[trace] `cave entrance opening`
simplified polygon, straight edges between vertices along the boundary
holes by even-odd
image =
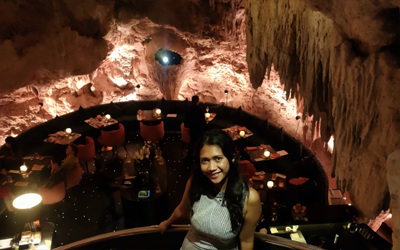
[[[163,49],[159,49],[155,54],[155,60],[159,62],[160,64],[164,66],[175,65],[179,65],[181,62],[182,58],[178,53],[168,50]]]

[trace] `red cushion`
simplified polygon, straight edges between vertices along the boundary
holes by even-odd
[[[82,145],[77,145],[78,147],[78,154],[77,154],[79,161],[84,162],[90,161],[90,160],[94,159],[95,155],[95,146],[94,141],[91,137],[87,136],[86,135],[85,142],[86,140],[86,144]]]
[[[9,193],[10,192],[10,188],[5,186],[6,187],[0,187],[0,198],[4,199]]]
[[[308,181],[310,179],[308,178],[298,177],[300,178],[293,178],[288,181],[290,183],[294,185],[301,185]]]
[[[185,127],[183,122],[182,124],[181,122],[181,132],[182,140],[186,143],[190,143],[191,140],[190,135],[190,129]]]
[[[65,188],[65,184],[66,183],[62,182],[49,189],[43,186],[38,189],[39,193],[42,197],[42,203],[45,204],[54,204],[61,201],[65,198],[66,192]]]
[[[253,166],[251,162],[247,160],[242,160],[244,161],[240,161],[240,165],[239,170],[240,173],[246,173],[250,175],[250,177],[254,176],[254,175],[257,171],[255,167]]]
[[[162,120],[161,123],[157,125],[151,126],[144,125],[141,121],[140,124],[140,134],[143,140],[144,139],[146,141],[156,142],[160,140],[164,137],[164,124]]]
[[[75,167],[73,170],[68,170],[66,174],[66,184],[67,188],[70,188],[75,186],[79,184],[81,180],[81,175],[82,177],[83,170],[78,163]]]
[[[101,136],[98,139],[99,143],[103,145],[104,146],[119,146],[124,144],[125,140],[125,130],[123,125],[119,123],[119,128],[118,130],[110,131],[106,131],[102,130],[101,132]]]

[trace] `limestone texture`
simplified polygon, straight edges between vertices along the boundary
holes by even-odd
[[[164,98],[182,100],[196,94],[200,96],[202,101],[220,103],[242,108],[269,120],[294,135],[298,124],[294,117],[299,113],[295,100],[286,100],[277,74],[273,72],[273,77],[256,90],[250,84],[246,62],[245,13],[243,1],[109,1],[94,0],[79,2],[58,0],[50,4],[46,2],[33,6],[23,1],[2,2],[2,21],[8,29],[3,28],[1,40],[0,74],[2,81],[0,85],[0,139],[2,143],[7,135],[17,135],[33,126],[60,115],[76,110],[81,106],[87,107],[104,103],[134,100],[151,100]],[[173,66],[161,66],[154,58],[154,53],[160,48],[178,52],[183,58],[181,65]],[[13,31],[14,27],[25,27],[24,44],[16,43],[22,34]],[[20,9],[24,7],[25,19],[15,15]],[[14,52],[17,46],[26,52],[16,56]],[[39,21],[34,18],[41,13]],[[66,39],[74,43],[65,44]],[[225,89],[229,91],[228,95],[224,94]],[[71,49],[65,50],[66,45]]]
[[[315,122],[321,121],[321,138],[327,142],[331,135],[335,135],[335,145],[332,158],[332,177],[336,177],[338,187],[343,191],[347,190],[353,203],[366,218],[373,219],[383,210],[387,210],[389,205],[389,193],[386,163],[388,155],[400,147],[399,117],[400,107],[400,52],[399,1],[374,1],[360,0],[352,1],[280,0],[251,0],[246,2],[246,19],[247,59],[251,83],[255,88],[262,84],[265,74],[269,75],[273,66],[278,73],[288,97],[295,97],[303,101],[303,118],[312,115]],[[398,223],[398,214],[393,213],[393,224]],[[394,249],[400,248],[396,243]]]

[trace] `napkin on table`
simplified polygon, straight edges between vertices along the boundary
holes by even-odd
[[[8,173],[19,174],[19,170],[9,170]]]
[[[177,114],[167,114],[167,117],[177,117]]]
[[[284,156],[288,154],[289,153],[284,150],[280,150],[282,151],[278,151],[277,154],[281,155],[279,156]]]
[[[43,170],[41,169],[45,166],[44,165],[40,165],[34,164],[32,168],[32,170],[34,170],[38,171]]]
[[[256,149],[259,147],[255,146],[253,147],[246,147],[245,149],[248,151],[258,150]]]

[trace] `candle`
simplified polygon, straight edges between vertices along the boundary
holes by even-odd
[[[264,156],[265,158],[269,158],[270,156],[270,151],[266,150],[264,152]]]
[[[156,109],[156,114],[159,115],[161,114],[161,109]]]
[[[21,167],[20,165],[20,171],[23,173],[27,171],[27,166],[26,165],[22,165]]]
[[[106,113],[105,118],[107,121],[111,119],[111,117],[108,113],[107,115]]]
[[[205,116],[208,120],[210,117],[210,113],[205,113]]]
[[[67,135],[71,134],[72,130],[71,128],[66,128],[65,131]]]
[[[240,131],[239,134],[242,138],[243,137],[245,136],[245,131]]]
[[[274,182],[272,181],[268,181],[267,183],[267,187],[270,189],[274,186]]]

